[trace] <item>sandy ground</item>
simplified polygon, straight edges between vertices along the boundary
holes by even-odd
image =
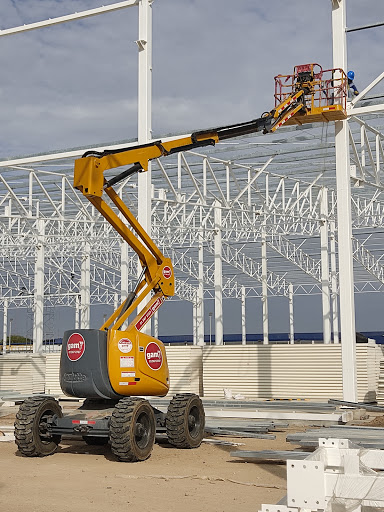
[[[54,455],[43,458],[27,458],[19,454],[14,443],[0,442],[0,512],[38,512],[51,510],[55,512],[99,512],[136,510],[142,512],[199,512],[246,512],[259,510],[261,504],[276,504],[286,493],[286,464],[249,462],[229,456],[233,450],[293,450],[293,446],[285,441],[287,431],[276,433],[276,440],[238,439],[224,438],[245,444],[239,447],[215,445],[203,443],[200,448],[193,450],[178,450],[164,442],[156,444],[150,458],[144,462],[132,463],[118,462],[107,447],[87,446],[84,442],[65,438]],[[0,425],[13,424],[13,414],[0,418]]]

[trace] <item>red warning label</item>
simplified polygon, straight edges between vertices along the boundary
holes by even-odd
[[[148,365],[152,370],[158,370],[161,368],[163,360],[162,353],[160,347],[156,343],[152,342],[147,345],[147,346],[145,350],[145,358]]]
[[[159,308],[163,302],[164,301],[164,297],[159,297],[152,305],[143,315],[136,324],[135,326],[137,330],[140,330],[145,324]]]
[[[172,275],[172,271],[170,267],[169,266],[165,266],[163,269],[162,273],[164,277],[164,278],[169,279]]]
[[[76,361],[81,358],[84,353],[85,349],[85,341],[82,335],[78,333],[74,333],[68,338],[66,349],[68,358],[72,361]]]

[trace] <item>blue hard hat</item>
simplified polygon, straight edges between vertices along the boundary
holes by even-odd
[[[355,75],[354,71],[348,71],[347,76],[350,80],[354,80]]]

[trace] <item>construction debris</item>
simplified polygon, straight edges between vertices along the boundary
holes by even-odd
[[[370,448],[384,449],[384,428],[359,426],[331,425],[333,426],[316,429],[312,429],[292,434],[288,434],[286,438],[287,442],[307,448],[313,447],[314,448],[318,446],[320,438],[341,438],[350,440],[361,447]]]
[[[253,460],[258,459],[263,461],[268,460],[273,460],[279,462],[290,460],[300,460],[305,459],[309,456],[309,452],[289,451],[268,450],[256,451],[251,451],[239,450],[237,451],[230,452],[230,457],[236,457]]]
[[[202,442],[204,443],[211,444],[227,446],[244,446],[245,443],[235,442],[209,438],[203,438]]]
[[[358,409],[363,409],[367,411],[376,412],[384,412],[384,408],[383,406],[379,406],[371,403],[357,402],[351,402],[339,400],[330,399],[328,402],[335,405]]]
[[[220,428],[205,427],[205,431],[213,435],[226,436],[246,438],[268,439],[272,440],[277,438],[273,435],[254,432],[248,432],[244,430],[229,430]]]

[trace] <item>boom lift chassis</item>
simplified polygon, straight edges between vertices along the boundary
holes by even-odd
[[[52,454],[56,450],[62,435],[81,436],[86,443],[102,445],[110,442],[112,451],[120,461],[140,461],[149,457],[155,440],[156,429],[166,433],[170,443],[179,448],[195,448],[200,445],[204,435],[205,415],[201,400],[196,394],[181,394],[173,396],[166,413],[153,407],[143,396],[165,396],[169,389],[169,376],[164,346],[160,341],[142,332],[142,328],[167,297],[174,295],[174,275],[171,261],[163,255],[112,187],[135,173],[148,171],[149,161],[179,152],[212,145],[224,140],[257,132],[272,133],[285,124],[302,124],[308,122],[324,122],[346,118],[347,78],[341,69],[323,71],[317,63],[294,67],[294,74],[275,77],[275,108],[252,121],[195,132],[189,136],[164,142],[160,140],[119,150],[89,151],[75,161],[74,184],[138,255],[143,271],[129,296],[99,329],[84,329],[68,331],[64,334],[60,368],[60,381],[63,392],[67,395],[86,399],[75,414],[64,416],[58,401],[48,396],[36,396],[29,398],[20,406],[15,423],[15,438],[19,451],[25,456],[42,456]],[[150,300],[123,331],[122,327],[146,297]],[[130,166],[107,180],[103,172],[123,166]],[[104,193],[109,197],[110,206],[102,197]]]

